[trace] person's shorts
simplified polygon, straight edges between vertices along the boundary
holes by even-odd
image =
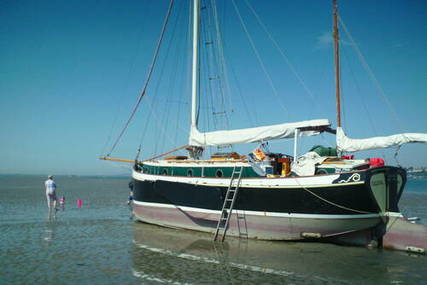
[[[53,194],[47,194],[48,197],[50,201],[56,201],[57,200],[56,193],[51,193]]]

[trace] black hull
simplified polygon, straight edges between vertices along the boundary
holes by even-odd
[[[358,172],[364,182],[360,184],[334,183],[330,185],[320,187],[270,188],[240,188],[234,208],[242,210],[287,213],[312,214],[327,214],[332,215],[349,214],[376,213],[380,212],[381,208],[371,190],[370,177],[379,172],[387,172],[387,211],[398,212],[398,203],[407,175],[403,176],[405,180],[398,190],[396,174],[405,174],[399,168],[391,167],[385,167]],[[200,185],[159,180],[153,181],[148,180],[142,181],[134,179],[134,197],[136,201],[157,203],[213,210],[221,210],[226,192],[228,187]],[[348,179],[349,174],[342,174],[337,181]]]
[[[316,188],[305,189],[301,188],[268,189],[262,188],[240,188],[234,207],[235,209],[244,210],[269,212],[284,213],[315,214],[359,214],[363,212],[377,213],[379,209],[374,197],[371,194],[370,189],[363,184],[358,185],[340,186]],[[227,187],[208,186],[164,181],[159,180],[155,182],[134,180],[134,200],[139,201],[214,210],[221,210],[227,189]]]

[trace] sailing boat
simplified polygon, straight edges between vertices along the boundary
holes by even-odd
[[[193,9],[192,92],[191,124],[188,145],[145,161],[135,161],[132,174],[134,184],[133,212],[137,220],[167,227],[193,230],[212,233],[214,239],[224,240],[225,236],[271,240],[332,240],[366,244],[372,240],[381,241],[389,216],[400,215],[398,204],[406,182],[406,171],[400,167],[384,166],[382,160],[354,160],[351,156],[339,157],[338,153],[388,147],[413,142],[427,143],[427,134],[406,134],[357,140],[348,138],[341,127],[339,61],[339,42],[336,4],[334,0],[334,30],[337,110],[337,130],[332,129],[329,119],[319,119],[242,129],[201,132],[198,127],[198,83],[200,2],[194,0]],[[267,152],[260,147],[246,157],[235,153],[221,153],[202,160],[203,148],[211,146],[222,146],[246,143],[262,143],[278,139],[294,139],[294,150],[300,137],[318,135],[324,132],[336,134],[337,149],[318,148],[298,158],[295,151],[293,157]],[[173,156],[157,159],[185,147],[189,152],[189,156]],[[115,160],[109,156],[102,159]]]

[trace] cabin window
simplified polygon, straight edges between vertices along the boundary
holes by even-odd
[[[162,175],[168,175],[168,170],[167,169],[163,169],[162,171]]]
[[[144,173],[148,173],[148,168],[147,167],[143,167],[143,171]]]
[[[193,170],[191,169],[190,168],[187,172],[187,176],[192,177],[193,175]]]
[[[218,177],[223,177],[223,171],[221,169],[217,169],[215,174],[217,178]]]

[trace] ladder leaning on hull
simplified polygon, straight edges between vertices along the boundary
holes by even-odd
[[[226,193],[223,205],[221,212],[220,218],[218,221],[213,241],[216,241],[221,230],[222,230],[222,237],[221,241],[223,242],[226,234],[233,208],[238,192],[241,180],[243,170],[243,166],[240,167],[234,166],[232,174],[230,179],[230,183]],[[236,179],[237,179],[237,183],[234,183]]]

